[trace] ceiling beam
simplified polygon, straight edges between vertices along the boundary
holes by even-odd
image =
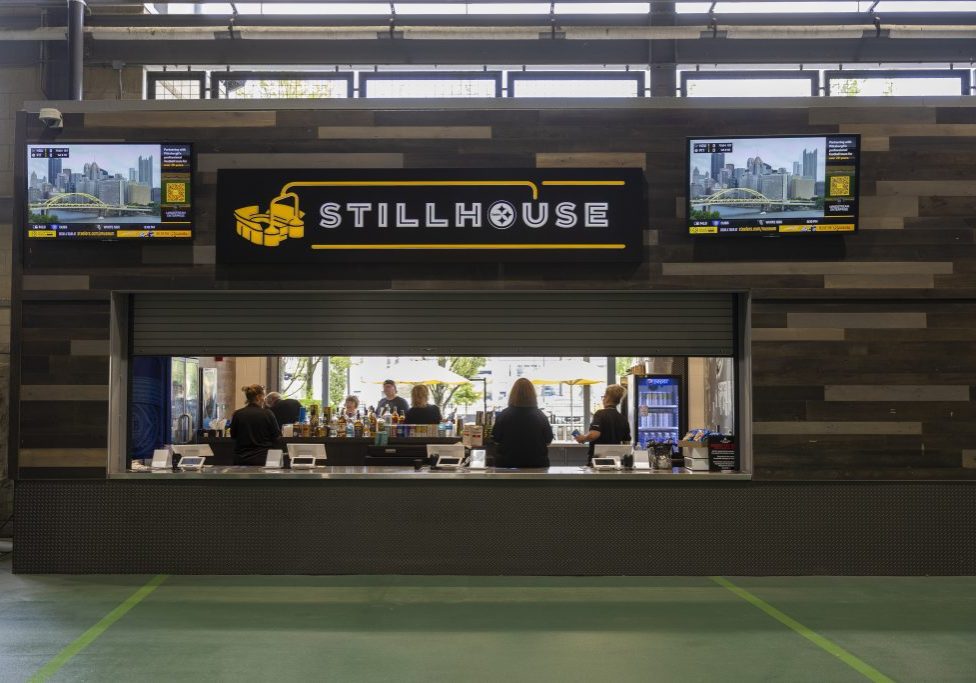
[[[644,64],[648,61],[647,40],[467,40],[268,40],[256,41],[223,39],[208,41],[180,41],[178,52],[171,41],[125,40],[89,42],[87,61],[106,63],[122,61],[128,64],[195,64],[240,66],[337,64],[444,65],[507,64],[519,65]],[[860,39],[760,40],[717,40],[676,41],[675,62],[683,64],[753,64],[812,63],[843,64],[890,62],[950,62],[968,64],[972,40],[946,38],[905,40]]]

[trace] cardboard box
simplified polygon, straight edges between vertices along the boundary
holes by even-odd
[[[466,424],[463,429],[462,434],[462,442],[467,448],[483,447],[483,426],[472,424]]]

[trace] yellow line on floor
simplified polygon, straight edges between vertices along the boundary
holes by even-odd
[[[97,623],[63,649],[40,669],[29,679],[29,683],[39,683],[48,679],[70,661],[73,657],[91,644],[111,626],[156,589],[169,575],[161,574],[155,576]]]
[[[748,591],[737,586],[723,577],[711,577],[712,580],[751,604],[824,650],[836,657],[875,683],[895,683],[892,679],[875,669],[865,662],[832,641],[818,634]]]

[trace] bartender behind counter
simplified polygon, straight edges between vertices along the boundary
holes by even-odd
[[[578,443],[590,442],[588,464],[592,461],[595,444],[617,444],[629,442],[631,438],[630,427],[627,418],[619,412],[618,407],[626,392],[623,386],[616,384],[608,386],[603,398],[603,408],[595,413],[588,432],[575,437]]]
[[[291,424],[299,422],[301,411],[301,404],[298,400],[291,398],[282,398],[278,392],[269,392],[266,397],[266,405],[276,417],[279,427],[286,424]]]
[[[231,435],[234,440],[234,465],[261,466],[265,464],[268,448],[281,447],[281,432],[277,421],[273,413],[264,407],[265,393],[264,387],[254,384],[242,388],[247,401],[246,406],[234,412],[230,425]]]

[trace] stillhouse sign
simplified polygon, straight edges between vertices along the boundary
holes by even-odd
[[[639,261],[642,254],[642,232],[647,222],[646,183],[641,169],[520,169],[244,170],[221,170],[218,174],[217,258],[219,263],[307,263],[343,261],[407,261],[448,259],[454,261]]]

